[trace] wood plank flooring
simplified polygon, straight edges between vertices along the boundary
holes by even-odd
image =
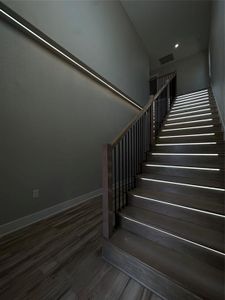
[[[101,235],[102,215],[101,198],[96,198],[57,215],[10,234],[0,239],[0,300],[7,300],[27,299],[32,300],[57,300],[89,299],[154,300],[160,300],[160,298],[120,271],[112,266],[102,259],[102,239]]]

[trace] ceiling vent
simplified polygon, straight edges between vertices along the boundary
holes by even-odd
[[[169,54],[165,56],[160,58],[159,60],[161,64],[165,64],[169,62],[174,60],[174,57],[172,53],[170,54]]]

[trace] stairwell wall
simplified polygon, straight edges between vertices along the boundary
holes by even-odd
[[[151,75],[157,74],[158,76],[166,74],[172,72],[176,71],[177,75],[177,94],[179,95],[203,89],[209,87],[208,63],[208,54],[206,50],[193,55],[187,57],[183,59],[172,62],[165,65],[158,69],[151,71]]]
[[[95,82],[4,21],[0,19],[1,52],[0,56],[1,72],[0,88],[1,92],[0,129],[1,142],[0,155],[1,174],[0,205],[0,225],[56,205],[63,202],[92,192],[101,188],[101,148],[103,143],[110,142],[138,111],[123,100]],[[2,1],[8,6],[52,38],[77,57],[142,105],[148,100],[149,61],[148,54],[119,1]],[[39,195],[33,194],[33,190],[39,190]]]
[[[209,54],[210,76],[210,81],[215,99],[217,103],[218,109],[220,113],[221,119],[223,123],[224,130],[225,132],[225,44],[224,46],[225,40],[225,20],[224,22],[225,16],[225,1],[213,1],[212,5],[211,28],[209,47]]]

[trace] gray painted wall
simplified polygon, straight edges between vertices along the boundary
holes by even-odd
[[[160,75],[166,74],[170,72],[177,71],[177,93],[178,95],[198,90],[206,88],[209,86],[208,69],[208,56],[207,51],[204,51],[188,57],[184,59],[169,63],[165,66],[151,72],[151,75],[157,74]]]
[[[85,0],[77,1],[69,1],[65,0],[61,1],[48,0],[42,1],[26,1],[22,0],[18,1],[3,0],[3,2],[66,49],[115,85],[141,104],[144,105],[149,93],[147,79],[149,62],[147,53],[140,38],[137,34],[120,1]]]
[[[225,1],[213,1],[212,9],[211,30],[209,50],[210,62],[210,80],[214,96],[217,103],[225,131],[225,49],[224,47],[225,25],[224,21],[225,17]]]
[[[0,128],[1,144],[0,153],[1,191],[0,198],[1,203],[0,224],[5,223],[92,191],[101,187],[101,147],[103,143],[110,142],[115,136],[138,111],[116,96],[49,52],[44,48],[21,33],[5,22],[0,21],[1,52],[0,56],[1,72],[0,88],[1,92]],[[87,63],[92,63],[91,67],[100,73],[142,104],[147,100],[148,90],[148,57],[144,49],[140,44],[139,39],[119,2],[85,3],[83,7],[80,2],[47,2],[37,1],[31,2],[9,2],[12,7],[38,25],[42,25],[42,30]],[[40,196],[37,200],[32,198],[32,189],[40,189]],[[77,21],[78,14],[77,9],[81,14]]]

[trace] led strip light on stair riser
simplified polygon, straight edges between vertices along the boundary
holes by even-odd
[[[218,168],[214,168],[198,167],[183,166],[171,165],[154,164],[152,164],[147,163],[144,165],[148,167],[165,168],[179,169],[192,170],[209,171],[213,171],[218,172],[221,170]]]
[[[194,101],[191,103],[186,104],[182,105],[174,105],[172,108],[172,110],[185,109],[189,108],[193,109],[194,108],[198,105],[210,105],[210,102],[207,100],[203,100],[205,101]]]
[[[171,117],[183,115],[189,115],[194,114],[200,112],[207,112],[211,111],[211,108],[203,108],[203,109],[191,111],[183,112],[173,112],[169,113],[169,117]]]
[[[209,97],[209,93],[205,92],[207,93],[204,93],[192,95],[177,96],[176,99],[177,101],[181,101],[183,100],[196,98],[205,97]]]
[[[207,95],[201,95],[203,96],[193,97],[192,97],[180,99],[175,98],[174,103],[179,104],[186,103],[194,101],[200,101],[204,100],[208,99],[206,100],[212,99]]]
[[[186,95],[196,94],[197,93],[201,93],[208,92],[208,90],[209,89],[205,88],[204,89],[192,92],[180,95],[179,97]]]
[[[158,146],[185,146],[200,145],[215,145],[218,143],[216,142],[195,142],[197,143],[193,142],[188,142],[190,143],[186,142],[188,143],[160,143],[155,145]]]
[[[195,120],[182,122],[170,123],[164,125],[167,126],[172,126],[176,125],[189,124],[193,123],[206,122],[213,121],[213,119],[211,118],[206,118],[208,119]]]
[[[181,99],[182,98],[175,98],[175,103],[180,103],[188,101],[199,100],[199,101],[204,98],[207,99],[211,98],[208,96],[210,95],[204,94],[206,95],[201,95],[189,97],[185,97]]]
[[[185,105],[189,105],[194,104],[199,105],[203,103],[204,104],[210,104],[209,98],[202,98],[200,99],[195,99],[187,101],[179,102],[175,101],[173,107],[171,108],[181,108],[187,106]]]
[[[78,67],[88,74],[93,78],[102,84],[121,97],[140,110],[143,110],[141,109],[143,108],[121,93],[120,92],[105,81],[86,68],[82,65],[67,55],[62,51],[56,47],[54,46],[45,39],[40,36],[24,25],[22,23],[12,16],[4,11],[5,10],[0,9],[0,13],[4,14],[6,17],[15,23],[28,32],[33,36],[56,52],[61,55],[69,61],[74,65]]]
[[[203,98],[209,98],[209,94],[207,93],[203,93],[205,94],[194,95],[188,96],[184,96],[179,98],[179,96],[175,97],[175,99],[178,103],[180,101],[189,100]]]
[[[177,101],[175,100],[173,104],[173,107],[178,106],[180,106],[194,103],[198,103],[202,102],[206,103],[210,103],[209,100],[210,100],[209,97],[202,97],[200,98],[195,98],[183,101]]]
[[[192,134],[180,135],[166,136],[162,136],[158,137],[161,139],[174,138],[190,137],[194,137],[209,136],[215,136],[215,133],[203,133],[201,134]]]
[[[131,195],[137,198],[148,200],[150,201],[159,203],[175,207],[177,207],[193,211],[209,215],[211,215],[225,219],[225,216],[223,215],[219,215],[221,214],[214,213],[207,211],[202,210],[194,208],[181,205],[172,203],[165,201],[163,201],[151,198],[143,196],[135,195],[137,194],[133,194]]]
[[[179,99],[189,97],[191,97],[203,95],[209,95],[209,94],[208,90],[204,90],[206,91],[201,91],[193,93],[191,93],[180,95],[175,98]]]
[[[217,153],[169,153],[161,152],[163,153],[158,152],[154,152],[152,153],[151,154],[151,155],[155,155],[170,156],[204,156],[217,157],[220,155]]]
[[[195,126],[187,127],[179,128],[167,129],[163,129],[162,132],[178,131],[186,130],[201,129],[208,128],[212,128],[215,126],[213,125],[204,125],[200,126]]]
[[[123,218],[136,223],[143,226],[148,227],[154,230],[161,232],[165,234],[181,240],[187,242],[196,246],[198,246],[212,252],[225,256],[225,254],[224,253],[213,249],[203,245],[181,237],[170,233],[166,231],[155,227],[141,222],[129,217],[122,215]]]
[[[176,109],[171,109],[171,113],[174,113],[186,111],[191,111],[191,112],[193,111],[194,112],[193,108],[194,109],[203,109],[210,108],[209,105],[209,103],[205,104],[199,105],[189,108],[191,107],[187,108],[183,108],[179,109],[180,108]]]
[[[208,101],[209,103],[210,98],[207,96],[203,96],[199,97],[188,98],[180,100],[175,99],[174,101],[174,105],[183,105],[194,102],[199,102],[203,101],[207,102]]]
[[[167,118],[167,121],[180,120],[191,118],[201,117],[204,116],[209,116],[213,114],[211,113],[203,113],[205,114],[201,114],[186,116],[182,117],[170,118],[171,117]]]
[[[154,179],[142,177],[140,177],[141,180],[148,181],[163,183],[175,185],[191,187],[203,189],[207,189],[212,190],[224,192],[225,190],[225,189],[221,188],[212,187],[197,185],[184,183],[168,181],[164,180]]]

